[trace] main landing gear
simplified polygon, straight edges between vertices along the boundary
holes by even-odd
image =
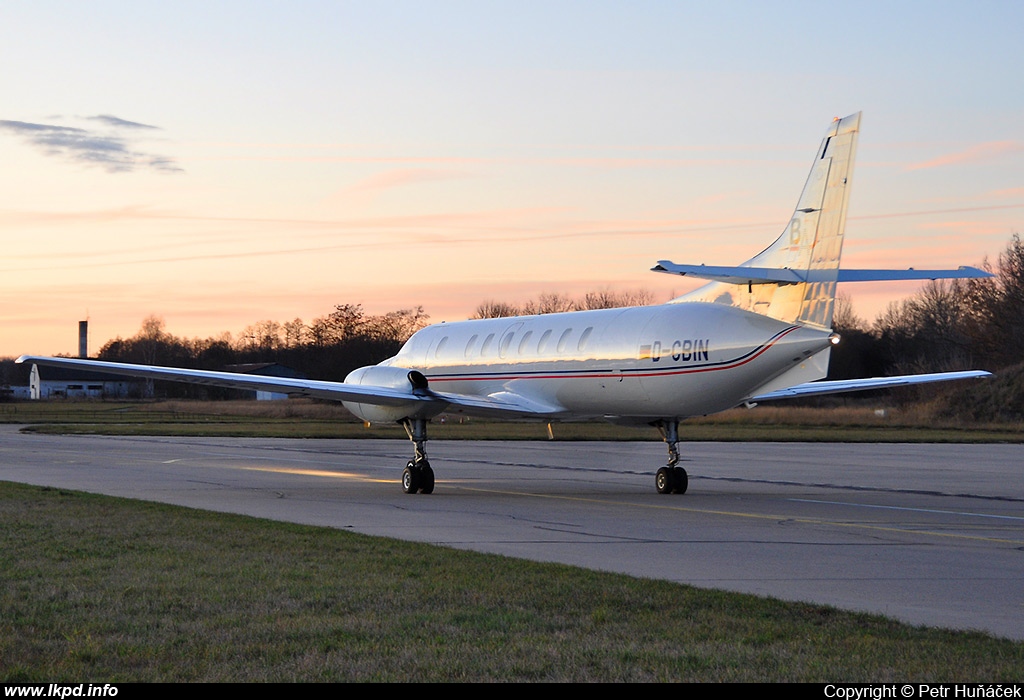
[[[408,494],[422,493],[429,494],[433,492],[435,483],[434,474],[426,455],[425,446],[427,440],[426,419],[405,419],[400,421],[414,447],[414,458],[408,461],[402,476],[403,491]],[[685,469],[679,466],[680,455],[677,446],[679,441],[678,432],[678,420],[666,419],[652,423],[658,430],[668,447],[669,458],[666,466],[659,469],[656,474],[656,487],[659,494],[684,494],[688,487],[688,475]]]
[[[684,494],[688,487],[688,476],[685,469],[677,465],[680,457],[677,447],[679,441],[678,432],[678,420],[666,419],[654,423],[668,447],[669,458],[667,466],[660,468],[656,474],[656,487],[659,494]]]
[[[403,491],[408,494],[422,493],[429,494],[433,492],[435,481],[433,471],[427,459],[424,445],[427,440],[425,419],[411,419],[405,418],[401,422],[414,446],[414,459],[410,460],[403,472],[402,479]]]

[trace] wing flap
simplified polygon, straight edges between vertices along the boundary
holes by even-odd
[[[439,392],[432,393],[433,395],[449,403],[449,412],[460,413],[485,418],[555,418],[567,413],[564,408],[534,400],[512,392],[504,391],[485,396],[480,396]]]

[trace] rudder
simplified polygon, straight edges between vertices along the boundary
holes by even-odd
[[[852,173],[861,116],[860,112],[832,122],[818,149],[810,172],[790,221],[781,235],[761,253],[735,268],[723,268],[719,279],[729,279],[733,282],[713,282],[673,301],[709,301],[733,305],[781,320],[825,328],[831,327]],[[742,268],[751,268],[751,281],[737,288]],[[689,272],[700,276],[690,265]]]

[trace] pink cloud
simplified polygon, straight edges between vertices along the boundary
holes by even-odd
[[[914,170],[984,161],[1003,155],[1024,150],[1024,143],[1016,141],[994,141],[977,144],[961,151],[944,155],[925,161],[905,166],[905,170]]]
[[[400,169],[375,174],[356,184],[342,190],[341,195],[356,194],[372,194],[391,189],[424,183],[457,179],[469,177],[468,173],[457,171],[430,169]]]
[[[1015,198],[1024,196],[1024,187],[1015,187],[1013,188],[1009,188],[993,191],[987,196],[1000,197],[1004,197]]]

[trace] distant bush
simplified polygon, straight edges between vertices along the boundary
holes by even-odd
[[[999,371],[992,377],[986,380],[975,382],[966,382],[965,385],[945,395],[936,409],[936,417],[944,419],[954,419],[964,422],[993,423],[998,422],[1024,422],[1024,362]]]

